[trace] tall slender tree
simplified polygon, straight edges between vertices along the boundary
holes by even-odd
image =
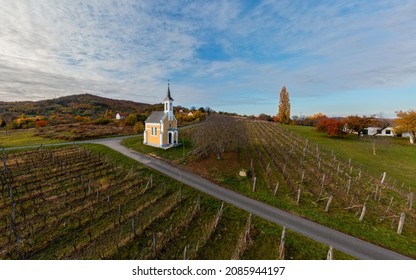
[[[279,121],[284,124],[289,124],[290,120],[290,105],[289,94],[287,91],[285,86],[283,86],[280,93],[280,99],[278,109],[278,113]]]

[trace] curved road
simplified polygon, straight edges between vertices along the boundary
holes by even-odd
[[[257,216],[290,229],[319,242],[332,246],[336,249],[355,257],[359,259],[378,260],[410,260],[411,258],[386,249],[319,224],[260,202],[242,195],[213,183],[199,176],[173,166],[166,162],[133,151],[120,144],[121,139],[131,137],[122,137],[83,141],[72,143],[64,143],[45,145],[46,146],[55,146],[71,144],[94,143],[104,145],[116,151],[166,175],[198,190],[253,214]],[[9,148],[4,150],[9,150],[25,148],[33,148],[29,147]]]
[[[292,230],[324,244],[332,245],[335,248],[359,259],[368,259],[373,260],[380,259],[384,260],[391,259],[399,259],[404,260],[410,258],[343,233],[292,214],[247,197],[213,183],[199,176],[173,166],[163,161],[140,154],[121,145],[119,139],[108,139],[98,142],[158,171],[187,185],[212,196],[274,223],[284,226]]]

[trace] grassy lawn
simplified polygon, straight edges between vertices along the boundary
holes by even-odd
[[[0,148],[6,148],[24,146],[29,146],[45,144],[51,144],[58,143],[66,141],[51,139],[47,139],[39,136],[35,136],[36,130],[34,129],[26,129],[22,130],[15,130],[11,131],[7,134],[3,131],[1,132],[0,137]]]
[[[176,162],[182,162],[189,156],[189,152],[192,151],[193,147],[190,138],[190,134],[189,129],[182,129],[180,134],[179,141],[182,145],[172,148],[166,150],[155,147],[148,146],[143,144],[143,136],[139,136],[131,138],[125,139],[122,142],[122,144],[139,152],[144,154],[148,154],[153,156],[160,157]]]
[[[165,150],[160,148],[150,146],[143,144],[143,135],[122,140],[123,145],[136,151],[143,154],[147,154],[156,157],[165,159],[178,164],[185,164],[194,172],[209,179],[213,179],[217,183],[228,185],[230,184],[234,186],[237,185],[245,188],[249,188],[250,182],[248,178],[235,178],[235,174],[245,165],[240,159],[239,153],[226,153],[223,155],[223,159],[219,160],[213,155],[202,160],[194,158],[191,153],[194,148],[191,138],[193,128],[186,128],[181,129],[179,141],[182,145]]]
[[[383,172],[387,172],[387,179],[392,180],[397,180],[396,186],[400,186],[403,182],[406,187],[411,187],[416,188],[415,184],[416,178],[416,145],[410,145],[408,138],[399,138],[379,137],[375,139],[376,151],[376,155],[373,155],[373,146],[374,140],[369,137],[359,137],[355,135],[349,135],[344,138],[328,138],[325,134],[316,132],[314,128],[302,126],[285,126],[287,129],[308,139],[312,142],[328,150],[333,150],[339,156],[347,160],[350,158],[359,165],[363,165],[363,170],[367,170],[372,175],[376,177],[381,176]]]

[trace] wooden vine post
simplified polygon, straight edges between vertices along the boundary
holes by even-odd
[[[405,217],[405,213],[403,211],[400,216],[399,225],[398,224],[397,234],[401,235],[403,229]]]
[[[299,187],[297,194],[296,205],[299,205],[301,193],[301,187]]]
[[[188,255],[187,253],[188,249],[187,251],[188,245],[187,245],[184,247],[183,260],[188,260]]]
[[[351,178],[348,179],[347,188],[347,194],[349,194],[351,187]]]
[[[156,256],[156,235],[157,234],[153,233],[153,238],[152,245],[153,255]]]
[[[361,214],[359,220],[361,223],[363,221],[366,211],[366,204],[365,202],[362,208]]]
[[[385,171],[382,175],[381,184],[385,184],[384,183],[386,177],[386,173]]]
[[[334,247],[330,246],[327,254],[327,260],[333,260],[333,248]]]
[[[333,199],[333,195],[330,195],[328,199],[328,201],[325,208],[325,212],[328,212],[329,210],[330,205]]]
[[[279,180],[276,184],[273,194],[275,197],[277,192],[278,191],[279,185]]]
[[[282,260],[284,259],[285,255],[285,243],[286,231],[286,227],[283,227],[280,243],[279,248],[279,259]]]

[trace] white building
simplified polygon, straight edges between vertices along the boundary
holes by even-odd
[[[368,127],[364,129],[364,135],[377,136],[388,136],[393,137],[395,136],[393,127],[387,127],[383,129],[384,128],[378,127]]]
[[[164,111],[153,111],[149,117],[145,121],[145,127],[143,143],[147,145],[164,148],[168,148],[173,147],[178,145],[178,135],[177,120],[174,115],[173,106],[173,102],[174,100],[171,96],[170,89],[168,83],[168,87],[167,96],[163,100],[164,107]]]
[[[364,129],[364,135],[375,136],[379,136],[398,137],[405,137],[409,138],[410,137],[410,133],[406,132],[399,134],[395,133],[394,128],[390,126],[385,128],[384,129],[380,127],[369,127]]]
[[[120,120],[125,118],[125,116],[120,114],[121,113],[117,113],[116,116],[116,120]]]

